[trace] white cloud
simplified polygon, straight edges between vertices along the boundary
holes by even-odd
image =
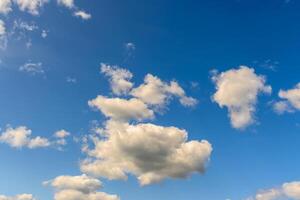
[[[7,38],[6,29],[4,21],[0,20],[0,49],[2,49],[2,50],[6,48],[7,46]]]
[[[300,198],[300,182],[290,182],[288,183],[284,183],[282,187],[283,193],[288,197],[294,200],[299,200]]]
[[[111,66],[104,63],[101,63],[101,73],[105,74],[106,76],[110,78],[110,81],[112,92],[117,95],[127,94],[131,89],[133,87],[133,83],[131,82],[130,81],[133,76],[131,72],[125,69],[121,68],[120,68],[117,66]]]
[[[61,5],[65,6],[66,7],[72,9],[70,8],[74,8],[75,4],[74,6],[74,0],[57,0],[58,4]]]
[[[282,100],[274,103],[273,107],[275,111],[281,114],[285,112],[293,112],[296,110],[300,110],[300,83],[298,83],[294,88],[287,90],[280,90],[278,95]]]
[[[20,20],[15,20],[14,23],[13,27],[14,29],[18,29],[23,31],[27,31],[31,32],[39,29],[39,27],[33,22],[29,23],[31,22],[27,22],[19,19]]]
[[[39,15],[39,9],[43,7],[44,4],[48,2],[48,0],[14,0],[14,2],[18,5],[20,10],[22,11],[26,11],[33,15]]]
[[[18,148],[27,147],[32,149],[37,148],[46,147],[50,146],[50,142],[45,138],[40,137],[40,136],[33,138],[31,137],[32,131],[26,127],[25,126],[21,126],[14,128],[8,126],[5,131],[1,133],[0,138],[0,142],[5,143],[11,146],[11,147]]]
[[[138,99],[134,98],[128,100],[119,98],[110,98],[99,95],[95,99],[91,100],[88,102],[89,106],[94,107],[98,109],[107,117],[109,117],[116,120],[127,121],[131,119],[141,120],[146,119],[150,119],[154,117],[154,113],[152,110],[148,109],[147,105],[142,101]]]
[[[32,194],[21,194],[14,196],[10,196],[0,195],[0,200],[36,200],[33,196]]]
[[[274,200],[280,198],[282,196],[281,191],[280,191],[277,189],[271,189],[267,190],[261,191],[260,192],[256,194],[255,199],[256,200]]]
[[[53,180],[44,182],[44,185],[50,185],[55,188],[56,192],[54,196],[54,200],[119,200],[119,197],[115,195],[110,195],[103,192],[96,191],[102,188],[102,183],[97,179],[86,176],[88,175],[72,176],[68,176],[64,175],[66,176],[61,176],[57,177]]]
[[[93,16],[90,16],[92,15],[82,10],[80,10],[75,12],[74,11],[74,16],[79,17],[84,20],[92,19],[90,18]]]
[[[135,44],[131,42],[129,42],[125,44],[125,46],[126,50],[130,51],[134,51],[136,48]]]
[[[46,38],[48,35],[48,31],[44,30],[42,30],[41,36],[42,38]]]
[[[67,82],[69,83],[73,83],[73,84],[77,83],[77,79],[73,77],[68,76],[66,79]]]
[[[147,74],[144,80],[144,83],[139,86],[140,87],[135,88],[131,91],[131,95],[135,97],[140,99],[146,103],[150,105],[158,106],[163,107],[172,96],[176,96],[180,99],[180,103],[185,106],[194,106],[197,102],[197,100],[191,97],[187,97],[184,90],[180,86],[176,81],[171,81],[170,83],[166,83],[162,81],[157,77],[150,74]]]
[[[3,20],[0,20],[0,36],[2,36],[6,34],[6,29],[5,24]]]
[[[67,131],[63,129],[62,130],[56,131],[54,134],[55,137],[58,138],[65,138],[71,135],[70,132]]]
[[[128,173],[137,176],[141,185],[145,185],[158,182],[168,178],[185,178],[194,173],[204,173],[207,161],[209,160],[212,149],[211,145],[206,141],[187,141],[187,131],[173,127],[165,127],[152,124],[143,124],[131,125],[127,123],[118,122],[110,120],[107,123],[101,138],[95,137],[94,142],[95,148],[87,151],[90,157],[81,163],[81,170],[86,173],[99,177],[105,177],[109,179],[126,179]]]
[[[11,5],[11,3],[12,5],[11,0],[1,0],[0,3],[0,14],[7,14],[11,11],[12,11]]]
[[[300,182],[290,182],[282,184],[282,186],[277,188],[273,188],[268,190],[259,191],[254,197],[247,198],[250,200],[279,200],[283,199],[296,200],[300,200]]]
[[[219,104],[220,107],[227,107],[229,112],[229,116],[231,120],[231,123],[234,128],[244,128],[254,122],[254,113],[256,108],[257,97],[259,93],[271,93],[272,87],[265,85],[266,80],[264,76],[258,75],[255,73],[254,69],[242,66],[238,69],[231,69],[222,73],[213,75],[212,79],[216,86],[216,92],[213,96],[213,101]]]
[[[27,72],[28,73],[33,75],[40,74],[44,74],[45,72],[43,68],[43,66],[41,62],[37,63],[36,63],[28,62],[30,63],[25,63],[25,64],[19,67],[19,71]]]

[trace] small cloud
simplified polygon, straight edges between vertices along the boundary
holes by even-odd
[[[44,74],[45,72],[44,70],[41,62],[37,63],[34,63],[31,62],[27,63],[23,64],[25,65],[20,66],[19,71],[25,72],[33,75],[40,74]]]
[[[129,42],[125,44],[125,48],[128,50],[135,50],[136,48],[135,44],[131,42]]]
[[[84,11],[80,10],[78,12],[77,10],[74,14],[74,16],[79,17],[84,20],[92,19],[90,18],[93,16],[90,16],[92,15]]]
[[[48,31],[44,30],[42,30],[41,36],[42,38],[46,38],[48,35]]]
[[[125,42],[124,48],[125,46],[125,60],[126,60],[134,56],[134,52],[136,49],[136,45],[134,43],[130,42],[126,43]]]
[[[73,84],[77,83],[77,79],[73,77],[67,77],[66,80],[68,83],[73,83]]]
[[[27,49],[29,49],[32,45],[32,43],[30,39],[27,43],[26,41],[26,45],[25,43]]]
[[[74,0],[57,0],[58,4],[66,7],[70,9],[74,8],[75,7],[74,2]]]

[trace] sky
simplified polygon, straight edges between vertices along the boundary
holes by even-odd
[[[214,200],[300,200],[299,152],[300,142],[300,62],[298,53],[300,46],[300,2],[296,0],[219,0],[181,1],[163,0],[141,1],[129,0],[125,1],[107,0],[96,1],[72,0],[0,0],[0,128],[0,200],[183,200],[187,199]]]

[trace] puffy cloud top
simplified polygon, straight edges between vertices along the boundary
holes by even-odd
[[[109,98],[99,95],[98,97],[88,102],[89,105],[98,109],[107,117],[109,117],[116,120],[127,121],[131,119],[139,120],[152,118],[154,117],[154,113],[153,111],[148,109],[147,105],[142,101],[138,99],[134,98],[128,100],[124,99],[116,98]]]
[[[110,195],[103,192],[99,192],[96,190],[98,190],[102,187],[102,183],[98,180],[94,178],[89,177],[85,175],[75,176],[69,176],[65,175],[63,176],[59,176],[57,177],[53,180],[44,182],[44,185],[50,185],[55,188],[56,192],[54,196],[54,200],[119,200],[119,197],[115,195]]]

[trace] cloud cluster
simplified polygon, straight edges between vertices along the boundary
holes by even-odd
[[[21,194],[14,196],[10,196],[0,195],[0,200],[36,200],[33,196],[32,194]]]
[[[12,8],[15,3],[21,11],[27,12],[33,15],[38,15],[40,14],[40,10],[45,4],[50,2],[50,0],[1,0],[0,3],[0,14],[2,14],[6,15],[13,10]],[[82,18],[83,20],[87,20],[91,18],[91,14],[77,8],[74,3],[74,0],[57,0],[57,4],[61,6],[63,6],[74,11],[74,16],[76,16]]]
[[[298,83],[294,88],[287,90],[280,90],[278,94],[278,95],[282,100],[279,101],[274,103],[273,107],[276,112],[280,114],[281,114],[285,112],[293,112],[297,110],[300,110],[300,83]]]
[[[44,185],[48,185],[52,186],[55,190],[54,200],[119,200],[119,197],[115,195],[110,195],[103,192],[98,192],[98,190],[102,188],[102,184],[99,180],[95,179],[83,174],[84,175],[76,176],[59,176],[52,180],[44,182]]]
[[[26,147],[32,149],[39,148],[43,148],[51,146],[55,147],[61,150],[63,145],[64,147],[67,143],[66,138],[71,134],[65,130],[61,130],[54,133],[54,140],[50,140],[50,139],[39,136],[35,137],[32,137],[32,130],[29,129],[25,126],[21,126],[14,128],[8,125],[6,129],[0,134],[0,143],[4,143],[14,148],[24,148]]]
[[[271,86],[265,84],[266,81],[264,76],[258,75],[255,73],[254,69],[242,66],[238,69],[231,69],[222,73],[213,75],[212,79],[215,84],[216,88],[216,92],[213,96],[213,100],[221,107],[227,107],[229,112],[229,118],[230,116],[232,126],[239,129],[244,128],[254,122],[254,113],[256,109],[256,105],[258,94],[263,93],[269,94],[272,90]]]
[[[27,147],[31,149],[38,148],[46,147],[50,146],[50,143],[48,139],[39,136],[35,137],[31,137],[32,131],[26,127],[25,126],[21,126],[14,128],[8,126],[5,131],[1,133],[0,138],[0,142],[5,143],[11,146],[11,147],[18,148]]]
[[[16,3],[21,11],[26,11],[31,14],[34,15],[39,15],[39,11],[44,5],[44,4],[48,3],[48,0],[11,0],[15,3]]]
[[[277,188],[273,188],[266,190],[259,191],[255,196],[256,197],[251,197],[246,200],[279,200],[284,199],[295,200],[299,200],[300,198],[300,182],[289,182],[281,185],[281,186]]]
[[[85,146],[84,151],[89,157],[81,162],[81,169],[83,172],[96,177],[104,177],[112,180],[117,179],[127,179],[128,173],[137,177],[141,185],[145,185],[155,183],[170,178],[185,178],[194,173],[203,173],[212,151],[212,147],[208,141],[188,141],[188,135],[185,130],[174,127],[159,126],[151,123],[143,123],[140,121],[154,118],[155,108],[157,106],[164,107],[172,96],[177,96],[180,100],[181,104],[188,106],[194,105],[197,101],[191,97],[187,97],[184,90],[174,81],[167,83],[150,74],[147,75],[143,84],[136,88],[133,88],[133,83],[130,81],[133,75],[127,70],[114,66],[112,67],[102,63],[101,70],[109,79],[112,90],[115,95],[125,95],[134,96],[129,99],[121,98],[111,98],[99,95],[94,99],[88,102],[90,106],[99,109],[108,119],[105,123],[104,128],[99,128],[98,135],[93,135],[93,148],[91,149]],[[138,123],[129,123],[135,121]]]
[[[36,63],[30,62],[29,62],[19,67],[19,71],[25,72],[33,75],[42,74],[46,73],[45,72],[43,68],[43,66],[41,62]]]

